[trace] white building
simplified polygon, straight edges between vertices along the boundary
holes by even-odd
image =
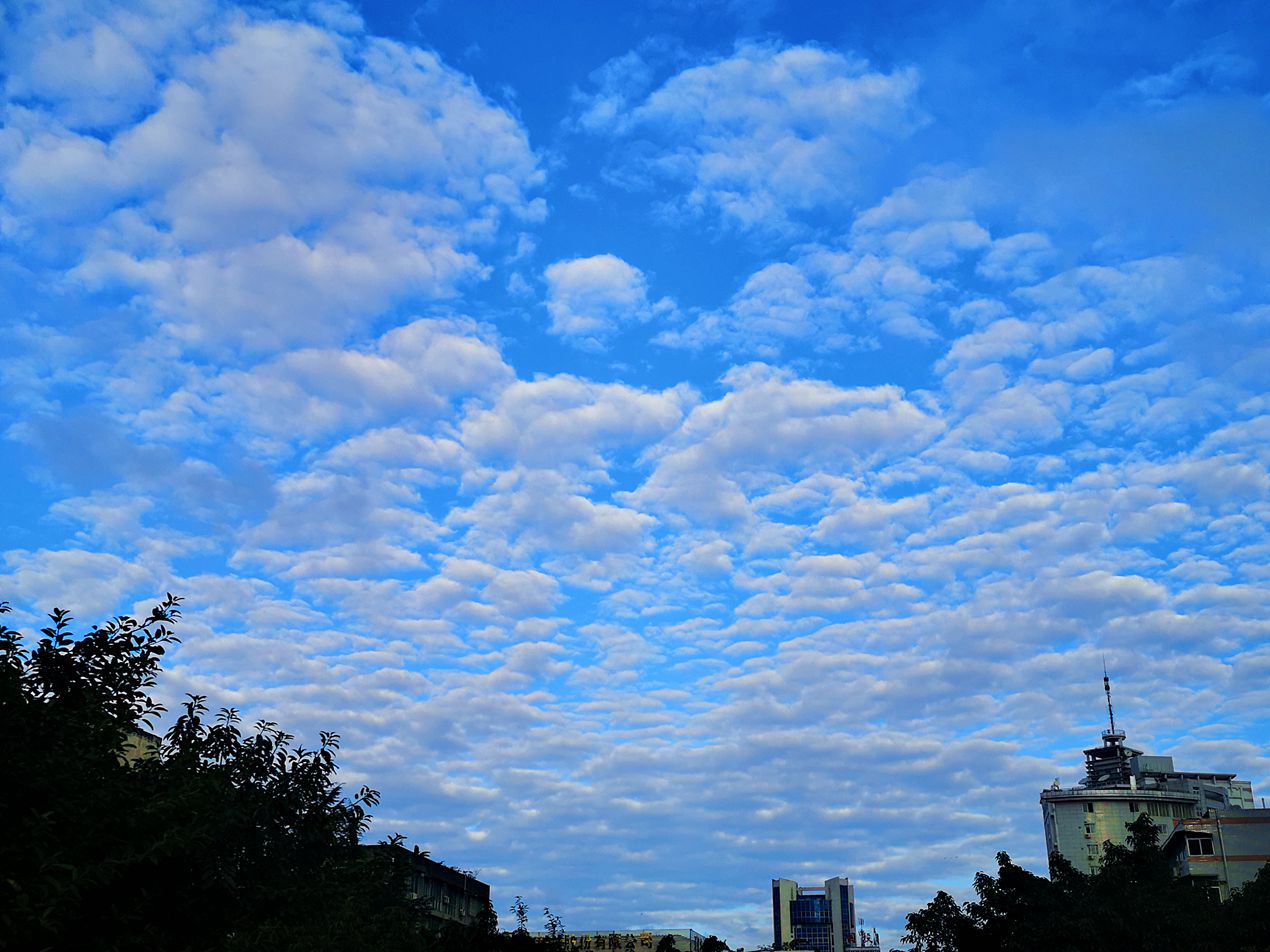
[[[1111,730],[1102,731],[1102,746],[1084,750],[1086,778],[1075,788],[1063,788],[1057,780],[1040,797],[1048,854],[1062,854],[1079,872],[1096,872],[1102,860],[1103,843],[1124,844],[1127,838],[1126,824],[1145,813],[1161,830],[1161,843],[1167,838],[1179,821],[1218,810],[1251,809],[1255,806],[1250,783],[1236,780],[1233,773],[1176,771],[1172,757],[1147,755],[1124,744],[1126,734],[1116,729],[1111,703],[1109,678],[1104,676]]]

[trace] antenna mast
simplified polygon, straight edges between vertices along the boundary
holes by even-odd
[[[1112,704],[1110,680],[1108,676],[1104,657],[1103,661],[1104,673],[1104,688],[1107,700],[1107,705],[1112,735],[1116,733],[1116,728],[1114,718],[1114,713]]]

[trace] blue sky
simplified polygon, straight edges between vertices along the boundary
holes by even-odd
[[[749,946],[769,940],[768,879],[851,876],[863,918],[894,942],[906,913],[969,879],[1001,849],[1035,870],[1045,866],[1037,793],[1056,776],[1074,783],[1080,754],[1101,727],[1104,657],[1131,743],[1268,787],[1270,539],[1270,176],[1270,14],[1262,3],[828,4],[767,2],[234,4],[15,3],[6,12],[0,156],[1,590],[29,626],[56,604],[86,620],[145,607],[166,590],[186,596],[185,639],[159,688],[170,702],[193,690],[311,737],[325,727],[343,733],[345,777],[385,791],[374,833],[399,833],[490,882],[502,913],[516,894],[561,913],[568,928],[686,925]]]

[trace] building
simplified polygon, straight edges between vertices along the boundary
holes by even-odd
[[[703,935],[691,929],[642,929],[637,931],[625,930],[564,930],[557,934],[563,938],[566,948],[583,952],[595,952],[600,949],[606,952],[655,952],[660,948],[664,949],[663,941],[669,937],[676,952],[700,952],[705,939]],[[530,932],[536,938],[546,938],[549,934],[544,932]]]
[[[433,927],[440,928],[450,924],[465,926],[478,925],[491,910],[489,885],[477,879],[471,874],[432,860],[426,853],[392,844],[377,844],[361,847],[369,853],[387,853],[404,871],[404,887],[409,898],[417,903]]]
[[[1251,880],[1270,859],[1270,810],[1263,809],[1210,810],[1206,816],[1180,819],[1163,842],[1163,849],[1171,864],[1175,876],[1210,891],[1214,897],[1224,901],[1229,898],[1231,892]]]
[[[822,887],[801,887],[791,879],[772,879],[773,929],[773,949],[789,948],[822,952],[839,952],[860,947],[854,897],[854,888],[846,877],[835,877],[825,881]]]
[[[1160,829],[1162,842],[1179,822],[1218,811],[1251,810],[1254,805],[1252,786],[1231,773],[1177,771],[1172,757],[1151,755],[1125,745],[1126,735],[1115,727],[1109,679],[1103,676],[1111,729],[1102,732],[1101,745],[1084,750],[1086,778],[1073,788],[1063,788],[1057,780],[1039,795],[1048,855],[1061,854],[1080,872],[1095,872],[1101,864],[1104,843],[1123,844],[1127,838],[1126,824],[1146,813]]]
[[[132,766],[139,762],[158,758],[161,750],[161,738],[150,732],[137,727],[127,733],[118,756],[122,765]]]

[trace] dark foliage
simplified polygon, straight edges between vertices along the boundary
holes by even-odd
[[[1270,950],[1270,873],[1265,869],[1225,904],[1212,903],[1202,891],[1174,879],[1158,843],[1159,831],[1145,814],[1129,825],[1127,845],[1105,844],[1102,868],[1092,876],[1079,873],[1059,854],[1051,858],[1052,878],[1046,879],[1015,866],[1006,853],[997,853],[998,875],[977,874],[974,884],[976,900],[960,905],[942,890],[925,908],[909,915],[904,940],[914,952],[1034,952],[1131,952],[1182,947],[1197,952]]]
[[[190,696],[169,732],[161,739],[147,732],[161,709],[149,695],[179,616],[179,599],[169,596],[142,621],[121,616],[78,637],[70,632],[70,615],[58,609],[31,648],[19,633],[0,624],[0,757],[9,779],[0,789],[0,945],[17,950],[225,950],[229,952],[321,950],[471,952],[518,948],[516,934],[499,933],[492,909],[478,926],[432,929],[404,889],[406,873],[392,850],[365,851],[358,845],[379,794],[365,787],[348,797],[335,779],[339,736],[325,732],[313,751],[294,745],[292,737],[268,721],[244,730],[233,708],[209,718],[204,697]]]

